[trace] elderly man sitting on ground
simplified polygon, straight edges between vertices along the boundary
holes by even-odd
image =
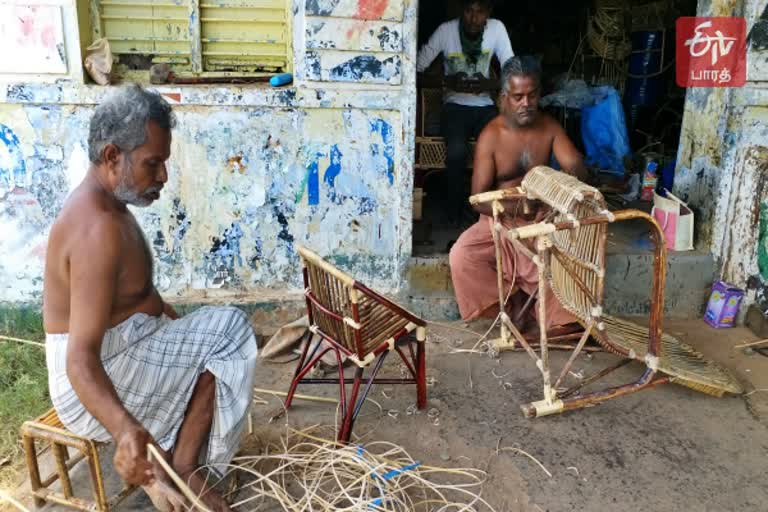
[[[82,183],[69,196],[51,230],[44,274],[44,321],[50,394],[61,422],[72,432],[99,441],[116,442],[114,461],[117,472],[128,483],[144,486],[157,508],[181,510],[185,503],[158,464],[148,460],[147,444],[155,444],[208,507],[216,511],[230,510],[222,497],[206,487],[205,476],[198,471],[200,461],[219,467],[229,462],[238,447],[247,418],[257,351],[256,341],[248,318],[234,307],[207,307],[181,318],[161,297],[153,284],[152,253],[129,206],[146,207],[156,200],[168,178],[166,162],[169,158],[174,117],[169,105],[159,96],[134,85],[122,89],[95,109],[88,138],[90,167]]]

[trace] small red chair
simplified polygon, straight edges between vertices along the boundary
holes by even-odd
[[[425,358],[426,322],[352,278],[304,247],[297,247],[302,260],[306,303],[311,331],[328,343],[315,343],[310,353],[310,342],[305,344],[286,398],[285,407],[289,408],[299,383],[316,384],[339,384],[342,422],[337,437],[338,442],[349,442],[354,422],[373,384],[415,384],[417,389],[417,407],[425,410],[427,403]],[[376,378],[386,358],[393,349],[400,356],[411,376],[406,378]],[[338,378],[304,378],[329,350],[335,353],[339,373]],[[342,355],[355,366],[354,379],[345,378]],[[352,383],[351,395],[346,398],[346,384]],[[372,367],[365,378],[364,374],[367,367]],[[364,381],[365,385],[361,395],[360,388]]]

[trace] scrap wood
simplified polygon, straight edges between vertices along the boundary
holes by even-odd
[[[0,503],[7,502],[18,510],[22,512],[31,512],[25,506],[10,495],[6,491],[0,490]]]
[[[768,338],[764,339],[747,343],[736,345],[732,347],[733,349],[749,347],[755,346],[768,343]]]
[[[496,454],[499,454],[500,452],[509,451],[522,454],[527,457],[538,465],[544,472],[548,477],[552,478],[551,472],[537,459],[527,452],[519,448],[513,447],[500,447],[501,438],[498,439],[496,450]]]
[[[32,345],[45,348],[45,344],[41,342],[30,340],[0,335],[0,340],[17,342],[19,343]]]
[[[296,399],[310,401],[323,402],[328,403],[332,403],[336,404],[338,401],[337,399],[316,396],[310,395],[305,395],[296,393],[292,396]],[[264,393],[273,395],[277,396],[286,397],[288,393],[279,391],[265,389],[259,388],[254,388],[254,393]]]

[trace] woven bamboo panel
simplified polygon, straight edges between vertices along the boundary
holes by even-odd
[[[417,147],[416,168],[430,169],[439,168],[445,168],[446,156],[447,154],[445,142],[442,138],[436,138],[420,137],[416,139]]]
[[[444,169],[446,165],[447,148],[443,137],[416,137],[416,160],[415,167],[418,169]],[[473,157],[476,141],[471,139],[469,142],[470,148],[469,156],[467,162],[467,168],[472,168],[473,162]]]
[[[665,332],[662,337],[662,348],[659,363],[659,370],[675,378],[675,382],[694,388],[707,387],[731,393],[738,394],[743,392],[743,388],[728,370],[709,360],[692,347]],[[627,350],[634,350],[639,357],[645,357],[647,350],[648,328],[634,323],[611,316],[605,315],[604,319],[610,340]]]
[[[592,309],[602,304],[595,302],[602,298],[603,286],[600,276],[604,270],[604,254],[603,245],[606,235],[606,224],[593,224],[557,232],[550,237],[557,252],[551,260],[548,276],[554,294],[565,308],[584,322],[590,321]],[[577,219],[597,215],[606,208],[602,196],[596,189],[581,182],[569,175],[544,166],[538,166],[530,171],[523,180],[522,186],[528,193],[541,200],[559,212],[554,218],[554,222],[565,221],[568,217],[562,212],[568,212]],[[582,286],[577,285],[574,275],[580,281]]]

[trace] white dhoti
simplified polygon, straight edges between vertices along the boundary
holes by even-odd
[[[194,388],[201,374],[208,370],[215,378],[215,398],[213,422],[208,441],[204,462],[215,467],[228,464],[237,450],[247,419],[252,393],[252,386],[257,353],[256,339],[247,316],[236,307],[204,307],[177,320],[138,313],[106,332],[101,349],[102,363],[123,405],[150,433],[165,451],[173,447]],[[111,441],[110,434],[82,405],[66,374],[66,356],[69,334],[48,334],[46,338],[46,353],[51,399],[61,421],[73,433],[99,441]]]

